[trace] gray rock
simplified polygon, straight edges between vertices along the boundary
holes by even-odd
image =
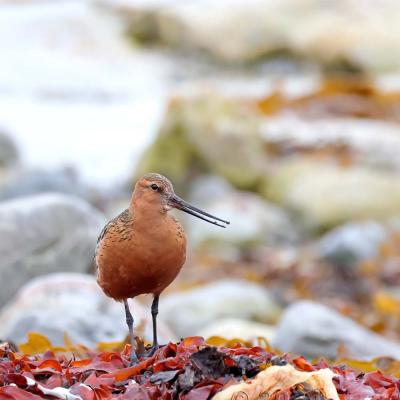
[[[385,338],[363,327],[352,320],[323,305],[308,301],[300,301],[288,307],[284,313],[278,327],[273,345],[283,351],[297,353],[312,358],[320,356],[335,358],[339,344],[343,344],[353,357],[365,359],[381,356],[400,357],[400,345]]]
[[[168,324],[176,333],[180,337],[192,335],[211,323],[225,317],[233,317],[243,319],[265,322],[272,322],[276,320],[281,311],[268,291],[259,285],[247,281],[239,280],[227,279],[204,285],[200,287],[188,291],[171,294],[165,297],[160,304],[160,311]]]
[[[323,236],[317,244],[316,249],[318,254],[322,257],[337,265],[350,266],[355,265],[361,261],[372,258],[377,255],[379,245],[388,237],[388,229],[384,225],[374,221],[366,221],[358,223],[349,223],[332,230]]]
[[[7,167],[16,164],[19,158],[18,150],[16,145],[12,139],[5,133],[0,130],[0,167]]]
[[[293,243],[299,236],[296,228],[284,210],[253,193],[236,190],[220,177],[204,177],[195,182],[191,191],[191,199],[193,204],[201,204],[201,207],[211,213],[232,222],[228,229],[215,229],[213,225],[200,223],[192,217],[187,218],[187,226],[192,245],[200,245],[216,243],[220,246],[225,246],[229,244],[234,246],[250,244],[250,245],[259,244],[273,245],[283,243]]]
[[[0,253],[2,258],[0,268],[0,280],[3,284],[0,294],[0,305],[7,301],[22,285],[34,277],[48,273],[65,271],[76,272],[84,272],[88,271],[92,263],[95,246],[98,235],[105,223],[105,218],[87,203],[77,198],[56,194],[49,194],[26,197],[15,200],[0,203]]]
[[[122,304],[106,297],[97,284],[93,276],[75,273],[59,273],[36,278],[31,281],[22,288],[15,297],[0,313],[0,337],[10,339],[18,343],[24,342],[29,331],[39,332],[46,335],[56,345],[62,345],[64,341],[64,335],[66,332],[75,344],[83,344],[93,348],[99,341],[119,341],[124,339],[128,332],[125,321],[125,316]],[[150,309],[143,306],[134,300],[130,305],[135,319],[136,334],[144,335],[145,339],[151,341],[152,330]],[[176,339],[160,318],[158,329],[161,343]]]
[[[9,179],[0,186],[0,199],[8,199],[46,192],[57,192],[76,196],[87,199],[90,197],[90,193],[89,188],[84,185],[79,179],[75,172],[72,169],[64,168],[56,170],[33,169],[29,170],[15,171]]]

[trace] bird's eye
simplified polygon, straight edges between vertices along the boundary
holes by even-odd
[[[152,190],[157,191],[159,190],[159,186],[156,184],[151,184],[150,186]]]

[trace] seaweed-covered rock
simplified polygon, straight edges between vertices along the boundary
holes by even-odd
[[[47,194],[25,197],[0,203],[0,253],[2,257],[0,268],[0,280],[3,284],[0,294],[0,305],[6,301],[25,283],[34,277],[48,273],[65,271],[76,272],[86,272],[91,268],[96,241],[100,231],[106,222],[104,216],[88,204],[80,199],[70,196],[55,194]]]
[[[323,305],[309,301],[300,301],[293,304],[286,309],[278,326],[273,345],[285,352],[291,352],[298,353],[311,358],[322,356],[332,358],[336,357],[339,345],[344,345],[352,357],[366,359],[381,356],[400,357],[400,345],[385,338],[363,327],[352,320]]]
[[[98,342],[122,341],[128,334],[123,306],[104,295],[95,280],[93,276],[75,273],[58,273],[35,278],[19,290],[17,294],[0,313],[0,337],[9,338],[18,343],[25,341],[26,335],[29,331],[39,332],[46,335],[56,345],[63,345],[65,332],[75,344],[81,344],[94,348]],[[152,329],[150,309],[146,308],[136,301],[132,301],[131,306],[132,312],[135,318],[135,326],[138,335],[142,336],[147,340],[152,341]],[[158,331],[162,342],[173,340],[174,336],[160,318]]]
[[[272,322],[276,320],[280,312],[280,308],[267,290],[259,285],[243,280],[227,279],[204,285],[189,291],[185,291],[167,295],[160,304],[160,311],[171,328],[181,337],[192,334],[210,323],[225,317],[233,317],[264,322]]]

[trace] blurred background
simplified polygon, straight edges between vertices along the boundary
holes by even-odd
[[[92,263],[96,239],[105,222],[127,207],[135,180],[145,172],[159,172],[171,178],[179,195],[208,211],[232,222],[226,231],[179,213],[190,238],[188,261],[176,282],[164,293],[160,303],[160,331],[162,342],[192,335],[237,337],[249,340],[262,336],[280,349],[313,356],[369,358],[384,355],[400,358],[400,5],[399,1],[316,0],[196,0],[1,0],[0,11],[0,337],[22,343],[28,331],[44,332],[55,344],[63,344],[66,332],[72,341],[94,348],[98,342],[121,342],[126,334],[123,306],[106,298],[96,285]],[[137,331],[150,340],[150,297],[134,300]]]

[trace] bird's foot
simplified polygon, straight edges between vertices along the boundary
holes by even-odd
[[[156,351],[157,350],[161,347],[160,345],[156,344],[157,345],[153,345],[147,349],[146,350],[144,353],[144,356],[147,357],[152,357]]]
[[[129,366],[134,366],[138,364],[139,362],[138,358],[134,349],[132,349],[130,357],[130,361]]]

